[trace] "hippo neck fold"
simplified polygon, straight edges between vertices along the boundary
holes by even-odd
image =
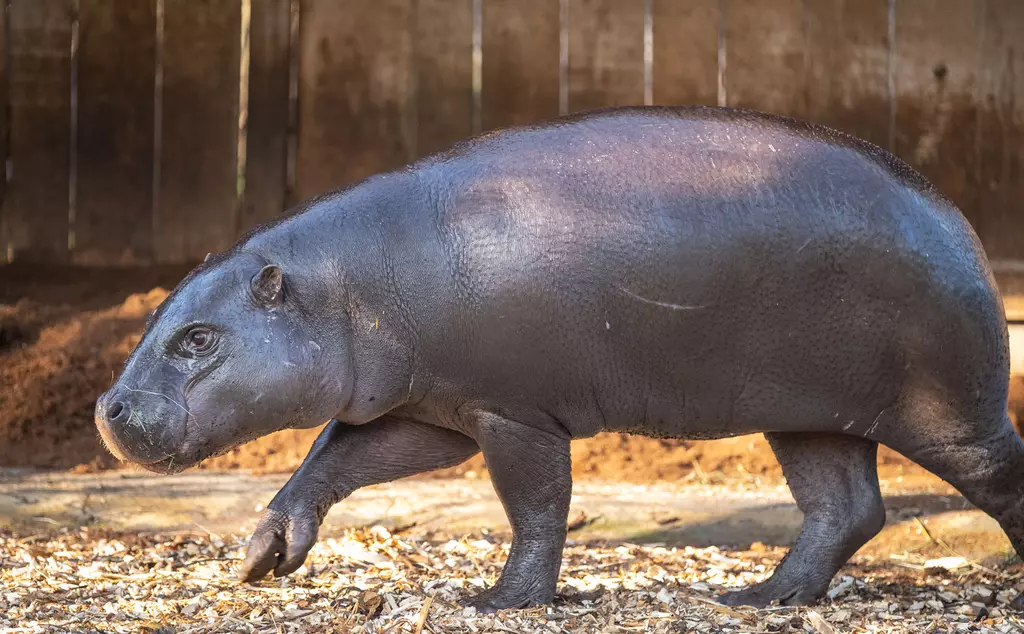
[[[414,298],[437,284],[438,277],[432,266],[438,255],[425,249],[422,233],[430,230],[430,220],[409,210],[422,209],[427,193],[421,182],[404,171],[373,177],[349,188],[324,195],[301,207],[297,214],[268,227],[249,238],[239,247],[281,267],[306,318],[323,335],[348,341],[349,363],[353,379],[348,401],[336,418],[347,423],[364,423],[407,403],[413,388],[420,341],[419,326],[431,317],[414,308]]]

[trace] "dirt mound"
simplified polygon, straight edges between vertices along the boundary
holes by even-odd
[[[0,393],[0,462],[9,466],[67,467],[95,461],[97,466],[112,465],[101,445],[92,422],[94,399],[107,388],[115,372],[137,341],[147,315],[168,293],[159,287],[146,294],[130,296],[124,303],[110,308],[67,315],[61,308],[49,307],[28,299],[0,309],[0,318],[7,343],[0,365],[0,383],[10,388]]]
[[[148,317],[186,271],[180,268],[133,270],[112,269],[104,271],[26,269],[9,266],[0,269],[0,466],[91,470],[118,467],[117,461],[104,449],[93,424],[94,401],[108,386],[137,341]],[[606,434],[573,444],[574,476],[639,481],[692,478],[707,482],[726,477],[778,476],[780,470],[764,438],[759,435],[708,442],[651,439],[621,434]],[[298,466],[320,429],[278,432],[204,463],[206,469],[251,469],[258,472],[286,472]],[[479,457],[442,474],[482,475],[485,466]],[[894,452],[882,451],[882,463],[901,465],[908,462]],[[1014,389],[1024,400],[1024,382],[1017,382]]]

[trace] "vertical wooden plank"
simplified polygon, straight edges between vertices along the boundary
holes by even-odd
[[[75,261],[93,264],[134,261],[151,258],[154,149],[153,133],[156,33],[156,6],[154,0],[80,0],[78,72],[78,164]]]
[[[501,127],[524,124],[557,116],[559,112],[560,41],[560,0],[484,0],[482,20],[482,125],[485,130]]]
[[[890,103],[888,83],[889,57],[888,33],[889,0],[817,0],[806,4],[808,79],[808,108],[806,114],[809,120],[836,128],[884,147],[888,147],[890,130]]]
[[[805,117],[807,109],[806,61],[802,0],[725,0],[726,64],[726,85],[728,105],[799,117]]]
[[[250,60],[249,71],[245,179],[245,188],[240,214],[240,232],[244,232],[257,225],[280,217],[286,206],[289,101],[290,17],[289,0],[252,0],[250,30]]]
[[[418,155],[425,155],[442,149],[471,134],[473,111],[472,43],[473,29],[473,0],[420,0],[417,4],[415,52],[414,62],[417,81],[417,138],[416,147]]]
[[[978,141],[979,179],[979,202],[975,217],[981,239],[990,258],[998,269],[1008,268],[1020,271],[1024,262],[1024,4],[1018,0],[988,0],[984,27],[984,45],[980,62],[986,73],[983,96],[977,105],[982,108]]]
[[[223,250],[231,245],[236,234],[237,194],[236,171],[241,7],[240,0],[164,0],[164,23],[161,157],[155,241],[158,258],[163,261],[200,261],[207,253]]]
[[[977,222],[978,162],[977,154],[978,116],[976,100],[981,82],[980,54],[983,31],[984,3],[958,0],[901,0],[896,3],[894,72],[896,108],[895,153],[918,169],[959,206],[970,221]]]
[[[10,13],[11,57],[11,156],[13,167],[8,210],[8,249],[18,258],[64,260],[68,255],[68,232],[70,144],[70,83],[72,7],[69,0],[12,0]]]
[[[0,263],[7,263],[8,227],[8,217],[6,165],[9,157],[9,135],[7,110],[10,96],[8,88],[9,84],[9,70],[7,66],[7,55],[0,55]],[[0,51],[7,51],[6,34],[6,25],[8,18],[6,11],[0,11]]]
[[[718,41],[719,17],[718,0],[653,0],[652,8],[653,34],[653,103],[659,105],[717,105],[718,83]]]
[[[370,175],[398,167],[411,159],[409,95],[411,63],[410,0],[353,0],[342,3],[332,0],[303,0],[301,6],[299,117],[296,186],[298,199],[304,199],[356,181]]]
[[[605,107],[628,105],[644,105],[644,3],[638,0],[570,0],[569,19],[569,110],[574,112]]]

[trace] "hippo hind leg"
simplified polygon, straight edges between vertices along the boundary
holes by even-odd
[[[918,433],[924,421],[917,426],[907,425],[899,426],[893,438],[878,438],[883,442],[952,485],[973,504],[998,521],[1019,556],[1024,559],[1024,441],[1017,433],[1004,407],[1000,407],[997,413],[966,418],[951,417],[948,421],[928,421],[931,434]]]
[[[783,605],[807,605],[824,596],[834,575],[858,549],[878,533],[885,523],[885,513],[879,488],[876,463],[877,443],[861,438],[830,434],[804,433],[773,433],[766,436],[777,458],[804,519],[801,531],[789,552],[768,580],[721,596],[719,600],[728,605],[746,605],[764,607],[775,601]]]

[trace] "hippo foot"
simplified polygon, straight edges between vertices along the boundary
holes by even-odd
[[[764,582],[752,585],[739,590],[725,593],[718,597],[718,603],[730,606],[749,606],[757,608],[763,608],[775,603],[784,606],[802,606],[814,604],[824,593],[822,589],[805,584],[795,583],[773,583],[774,579],[770,579]]]
[[[275,577],[281,577],[292,573],[302,566],[309,551],[316,542],[319,525],[315,507],[296,504],[288,505],[283,503],[277,508],[269,507],[264,513],[248,545],[246,557],[238,573],[239,580],[250,583],[258,581],[272,571]]]
[[[499,584],[463,601],[462,604],[466,607],[474,607],[480,613],[489,614],[505,609],[518,609],[541,606],[552,603],[554,591],[541,591],[537,589],[524,590],[504,588]]]

